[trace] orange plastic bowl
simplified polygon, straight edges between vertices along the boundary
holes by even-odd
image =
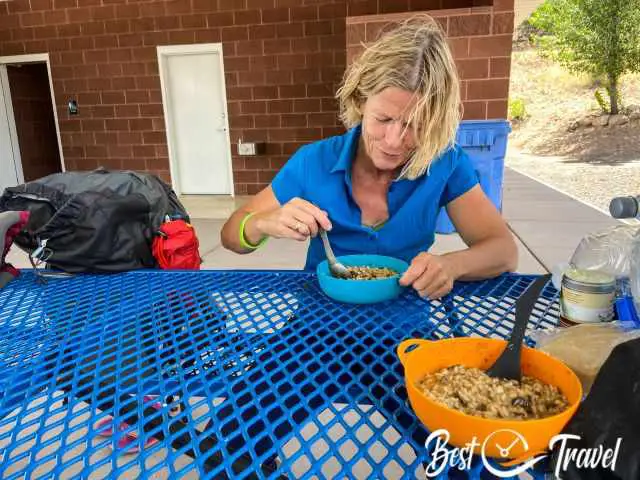
[[[577,376],[562,362],[540,351],[527,347],[522,348],[522,373],[558,387],[566,397],[570,405],[568,409],[556,415],[542,419],[526,420],[510,420],[488,419],[465,414],[434,401],[420,391],[416,385],[425,375],[456,364],[486,370],[492,365],[505,348],[507,342],[497,339],[468,337],[432,341],[417,339],[404,340],[397,348],[397,353],[404,367],[406,387],[411,406],[415,414],[431,433],[442,428],[450,432],[449,444],[456,447],[466,447],[475,437],[479,445],[473,451],[480,455],[482,445],[489,436],[484,452],[487,457],[506,459],[525,459],[548,448],[549,441],[562,430],[574,414],[582,398],[582,386]],[[527,442],[513,442],[516,436],[511,432],[517,432]],[[513,445],[506,455],[503,448]],[[417,346],[412,351],[406,352],[409,346]]]

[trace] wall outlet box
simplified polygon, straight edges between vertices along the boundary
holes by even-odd
[[[250,156],[257,155],[258,151],[258,146],[256,142],[242,142],[241,139],[238,143],[238,155]]]

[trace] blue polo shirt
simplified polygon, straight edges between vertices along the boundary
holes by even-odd
[[[282,206],[296,196],[309,201],[327,212],[333,227],[328,235],[336,255],[363,254],[375,254],[391,256],[410,262],[418,253],[428,250],[434,242],[436,221],[440,208],[466,192],[478,183],[477,175],[466,153],[458,145],[448,150],[432,163],[429,173],[415,180],[397,180],[391,183],[387,194],[389,217],[382,227],[375,229],[361,224],[361,211],[353,197],[351,178],[351,166],[355,156],[362,128],[358,126],[339,136],[331,137],[302,147],[292,156],[272,181],[272,188],[278,201]],[[308,251],[305,269],[314,269],[325,257],[320,237],[312,238]]]

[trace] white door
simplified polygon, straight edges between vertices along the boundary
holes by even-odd
[[[13,111],[6,67],[5,65],[0,65],[0,196],[5,188],[16,185],[22,182],[22,174],[21,163],[19,155],[19,148],[15,131],[15,123],[13,115]]]
[[[174,185],[180,194],[233,194],[233,188],[230,145],[226,112],[226,102],[223,70],[219,46],[214,46],[213,51],[204,51],[202,45],[159,48],[167,129],[169,144],[169,152],[174,180]]]

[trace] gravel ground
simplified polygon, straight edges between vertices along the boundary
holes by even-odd
[[[574,158],[555,156],[542,156],[523,153],[516,148],[510,146],[505,163],[508,167],[539,180],[584,202],[591,205],[608,214],[609,201],[615,196],[632,195],[640,195],[640,145],[638,149],[638,159],[614,164],[608,162],[602,163],[582,162]]]

